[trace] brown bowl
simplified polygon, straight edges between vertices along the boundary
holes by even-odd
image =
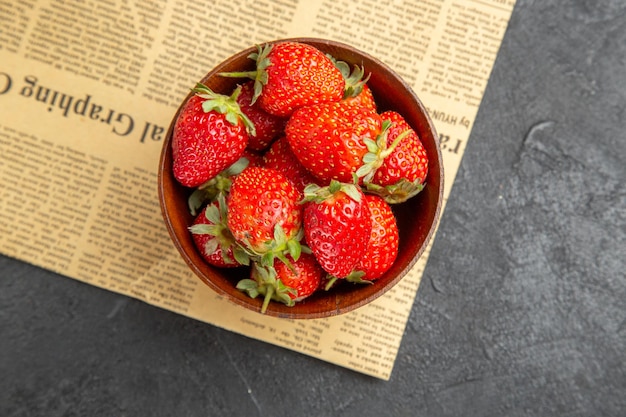
[[[429,159],[429,169],[425,188],[416,196],[404,203],[393,206],[397,218],[399,231],[399,248],[397,260],[387,273],[370,285],[342,283],[329,291],[320,291],[291,307],[272,301],[264,314],[283,318],[304,319],[328,317],[348,312],[367,304],[379,297],[399,282],[412,267],[422,254],[433,234],[440,214],[443,196],[443,168],[439,141],[433,124],[421,102],[409,86],[394,72],[382,62],[350,46],[333,41],[309,38],[290,39],[309,44],[332,56],[349,64],[364,66],[366,73],[372,73],[368,83],[373,93],[380,111],[395,110],[401,113],[421,138]],[[204,261],[194,245],[188,228],[193,220],[187,206],[187,198],[192,190],[182,186],[176,181],[172,173],[172,153],[171,146],[172,128],[180,109],[174,117],[164,142],[159,165],[158,186],[160,203],[166,226],[176,247],[185,261],[197,276],[212,289],[232,302],[257,312],[261,311],[262,297],[252,298],[234,287],[240,279],[248,278],[249,271],[245,268],[223,269],[212,267]],[[254,70],[254,62],[247,56],[256,51],[256,47],[251,47],[227,59],[212,70],[200,81],[216,92],[228,95],[242,79],[222,77],[217,73],[250,70]]]

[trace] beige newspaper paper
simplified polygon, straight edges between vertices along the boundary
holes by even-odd
[[[157,167],[164,134],[177,107],[197,80],[226,57],[255,44],[276,39],[301,36],[327,38],[348,43],[381,59],[403,76],[425,103],[440,133],[448,196],[495,58],[514,5],[514,0],[323,0],[243,0],[235,3],[224,0],[0,0],[0,251],[4,254],[93,285],[136,298],[151,304],[251,337],[293,350],[385,380],[389,380],[428,254],[424,255],[409,275],[383,297],[356,311],[334,318],[303,321],[266,317],[234,305],[216,295],[188,270],[173,246],[163,224],[156,192]]]

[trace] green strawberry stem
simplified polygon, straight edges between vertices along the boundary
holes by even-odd
[[[227,72],[219,73],[219,76],[235,78],[248,78],[254,80],[254,93],[250,103],[253,105],[261,94],[264,87],[268,81],[267,67],[271,66],[271,62],[268,56],[272,48],[272,44],[267,44],[264,46],[257,45],[257,52],[249,55],[248,58],[254,60],[256,63],[256,70],[252,71],[234,72]]]
[[[274,288],[272,285],[268,285],[266,291],[263,303],[261,309],[261,314],[265,314],[266,311],[269,304],[273,297],[274,293]]]
[[[387,145],[388,132],[391,125],[390,121],[384,119],[381,133],[380,134],[375,141],[368,139],[364,140],[369,152],[364,155],[363,160],[364,164],[358,169],[356,173],[359,178],[362,177],[364,182],[370,182],[375,174],[376,170],[382,165],[387,157],[392,154],[395,149],[410,133],[412,129],[407,129],[397,136],[391,144]]]
[[[231,72],[227,72],[219,73],[220,76],[232,78],[245,78],[256,79],[256,77],[258,73],[259,72],[255,70],[253,71]]]
[[[277,276],[276,271],[273,267],[269,267],[254,263],[251,278],[243,279],[238,282],[236,288],[247,293],[251,298],[255,298],[260,295],[265,296],[261,308],[261,313],[265,314],[267,308],[272,300],[283,303],[289,307],[295,305],[295,301],[290,295],[297,296],[297,290],[284,284]]]
[[[324,288],[326,290],[324,291],[328,291],[332,288],[339,278],[335,276],[330,276],[330,277]]]
[[[237,86],[231,95],[227,96],[222,94],[216,93],[207,86],[198,82],[192,90],[197,96],[204,99],[202,106],[204,112],[208,113],[214,111],[224,115],[226,120],[234,126],[235,126],[241,121],[245,127],[249,135],[256,136],[256,130],[254,124],[242,110],[236,100],[241,91],[241,86]]]
[[[383,150],[382,150],[380,154],[383,159],[390,155],[395,149],[398,145],[411,131],[411,129],[407,129],[397,136],[390,146]]]

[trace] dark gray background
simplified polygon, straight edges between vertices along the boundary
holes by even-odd
[[[494,68],[406,330],[391,380],[386,382],[244,337],[0,256],[0,416],[482,416],[626,416],[626,245],[626,176],[626,1],[618,0],[555,2],[519,0]]]

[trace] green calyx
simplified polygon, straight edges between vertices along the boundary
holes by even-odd
[[[260,264],[272,267],[276,258],[277,258],[284,263],[293,271],[293,268],[289,259],[288,256],[295,261],[299,259],[302,253],[310,253],[310,249],[306,246],[302,245],[301,241],[305,233],[301,227],[294,237],[288,238],[280,224],[275,224],[273,240],[266,243],[266,249],[262,255],[261,254]]]
[[[236,87],[230,97],[225,95],[213,92],[210,88],[203,84],[198,83],[192,91],[199,97],[204,99],[202,106],[204,112],[208,113],[212,111],[223,114],[228,122],[235,126],[241,121],[245,127],[249,135],[256,136],[256,130],[254,124],[243,112],[236,100],[241,91],[241,86]]]
[[[356,284],[373,284],[373,282],[369,280],[364,280],[363,277],[366,273],[362,271],[355,270],[343,278],[339,278],[333,275],[330,275],[324,287],[324,291],[329,291],[340,279],[349,282]]]
[[[312,202],[319,204],[335,196],[338,192],[342,192],[355,201],[360,202],[362,198],[362,192],[356,183],[343,183],[336,180],[331,180],[330,185],[322,187],[313,183],[306,186],[304,190],[304,196],[301,203]]]
[[[289,259],[289,257],[295,261],[299,259],[302,253],[311,253],[311,249],[301,243],[304,233],[301,227],[293,237],[287,237],[281,224],[275,224],[273,238],[263,244],[261,248],[255,248],[245,239],[242,244],[249,256],[256,263],[265,267],[273,267],[275,259],[278,259],[287,265],[292,271],[294,270]]]
[[[193,234],[201,234],[210,235],[211,237],[206,243],[204,249],[205,253],[210,254],[215,252],[219,248],[221,251],[223,261],[227,264],[249,265],[250,260],[248,255],[244,249],[239,246],[227,226],[227,206],[223,195],[217,196],[217,205],[208,205],[205,211],[205,216],[209,223],[207,224],[196,224],[189,227],[189,231]],[[229,251],[231,249],[235,259],[230,258]]]
[[[253,105],[261,94],[264,87],[268,81],[268,77],[267,68],[272,65],[271,61],[268,57],[272,49],[272,44],[267,44],[263,46],[257,44],[257,52],[252,53],[247,57],[256,62],[256,71],[230,72],[219,73],[219,76],[235,78],[248,78],[254,80],[254,93],[251,102]]]
[[[249,254],[253,260],[252,278],[240,280],[237,285],[238,289],[246,292],[250,297],[255,298],[260,295],[264,296],[264,301],[261,310],[264,314],[271,300],[277,301],[289,306],[293,306],[297,297],[297,290],[285,285],[278,277],[273,263],[278,259],[283,262],[295,275],[296,271],[292,263],[298,260],[302,253],[311,253],[311,249],[301,243],[303,236],[302,227],[294,237],[288,238],[281,225],[277,224],[274,230],[274,238],[267,243],[262,253],[252,251],[247,244]]]
[[[241,157],[240,159],[213,178],[199,186],[188,196],[188,208],[193,216],[197,215],[202,207],[208,203],[216,200],[219,195],[224,195],[229,192],[232,181],[232,177],[242,172],[249,164],[249,159],[245,157]]]
[[[361,284],[373,284],[372,280],[367,280],[363,279],[365,272],[356,270],[352,271],[349,275],[345,277],[345,280],[352,283]]]
[[[297,290],[285,285],[277,276],[276,270],[270,266],[265,266],[255,263],[251,272],[251,278],[240,280],[237,284],[236,288],[247,293],[251,298],[255,298],[260,295],[264,297],[263,303],[261,309],[261,313],[265,314],[267,308],[272,300],[282,303],[290,307],[295,305],[294,297],[297,298]]]
[[[391,124],[390,120],[383,120],[381,132],[374,141],[368,138],[363,139],[368,151],[363,157],[363,165],[355,172],[359,178],[363,178],[363,182],[367,183],[371,181],[376,171],[384,162],[387,157],[392,154],[398,145],[410,134],[411,130],[408,129],[399,134],[390,145],[387,144],[389,131]]]
[[[354,65],[352,72],[349,65],[349,64],[344,61],[338,60],[328,53],[327,56],[341,73],[345,81],[345,85],[343,99],[354,97],[360,94],[363,89],[363,87],[368,81],[371,74],[365,77],[365,71],[364,67]]]
[[[406,201],[419,193],[424,188],[424,184],[417,180],[413,182],[410,181],[405,178],[403,178],[393,185],[383,186],[371,183],[365,183],[364,185],[369,193],[378,195],[390,204],[398,204]]]

